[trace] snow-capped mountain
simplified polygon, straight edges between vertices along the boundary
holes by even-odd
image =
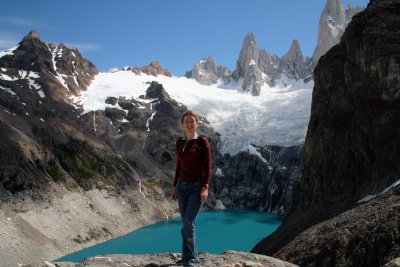
[[[151,76],[144,74],[138,75],[130,71],[120,71],[111,73],[99,73],[94,79],[88,89],[72,99],[74,104],[82,106],[85,113],[90,111],[103,110],[110,105],[105,104],[105,100],[111,96],[139,99],[140,96],[145,94],[149,82],[156,81],[161,84],[169,95],[174,99],[192,109],[197,111],[209,121],[214,130],[221,134],[222,146],[222,152],[233,155],[248,148],[251,143],[261,146],[270,145],[290,146],[302,144],[306,134],[310,111],[313,82],[305,83],[301,80],[296,81],[283,77],[272,87],[267,85],[263,86],[259,97],[255,98],[251,95],[242,92],[240,83],[219,83],[208,86],[202,85],[193,79],[182,77]]]
[[[220,82],[228,83],[232,81],[240,83],[242,91],[251,93],[254,96],[258,96],[264,85],[272,86],[282,78],[286,77],[292,80],[302,80],[306,83],[313,78],[313,71],[320,57],[328,51],[333,46],[339,42],[344,30],[354,15],[364,9],[360,7],[352,7],[349,3],[345,10],[341,0],[327,0],[326,5],[321,14],[319,26],[318,38],[318,42],[312,58],[304,57],[300,47],[300,43],[294,39],[287,53],[281,57],[270,54],[267,50],[257,47],[256,38],[252,32],[249,32],[244,39],[240,53],[236,64],[236,68],[232,71],[217,64],[214,59],[202,59],[184,76],[195,79],[200,83],[207,85],[214,84]]]

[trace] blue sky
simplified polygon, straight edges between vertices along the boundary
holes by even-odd
[[[100,71],[107,71],[112,68],[120,68],[124,66],[142,67],[154,60],[160,61],[162,67],[169,69],[176,76],[181,76],[193,67],[196,62],[211,55],[219,65],[234,69],[244,38],[248,32],[254,32],[258,47],[266,49],[269,53],[281,56],[287,52],[293,39],[298,39],[304,56],[311,56],[316,44],[320,14],[326,4],[326,0],[309,0],[305,1],[293,0],[172,0],[116,0],[112,1],[88,0],[42,0],[36,1],[28,0],[10,1],[0,0],[0,51],[5,50],[14,46],[31,30],[37,31],[42,41],[56,44],[63,43],[70,47],[77,47],[83,56],[95,64]],[[354,6],[366,6],[369,0],[342,0],[345,6],[349,1]]]

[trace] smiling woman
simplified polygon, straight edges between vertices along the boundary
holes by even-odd
[[[203,238],[199,242],[199,251],[217,254],[222,253],[227,250],[232,250],[248,252],[262,239],[267,235],[271,234],[282,222],[276,215],[268,213],[262,212],[239,210],[227,210],[225,211],[209,211],[200,213],[198,220],[198,225],[197,229],[198,233]],[[169,220],[141,228],[126,235],[71,254],[56,260],[60,262],[80,262],[84,259],[98,255],[115,254],[139,254],[173,252],[180,252],[181,248],[181,241],[179,235],[181,223],[181,218],[177,217]]]

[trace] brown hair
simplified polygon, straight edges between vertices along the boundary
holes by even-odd
[[[197,123],[199,122],[199,117],[198,113],[195,112],[190,110],[188,110],[184,112],[181,117],[181,122],[183,125],[184,119],[184,117],[188,116],[191,115],[189,116],[194,116]]]

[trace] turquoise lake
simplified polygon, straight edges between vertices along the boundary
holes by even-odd
[[[275,231],[282,221],[279,217],[271,213],[243,210],[226,210],[222,211],[205,211],[200,213],[196,222],[196,228],[199,252],[207,252],[216,254],[220,254],[227,250],[235,250],[249,252],[261,240]],[[177,217],[166,221],[161,222],[138,229],[128,234],[70,254],[54,261],[61,261],[80,262],[87,258],[98,255],[115,254],[141,254],[171,252],[181,252],[181,218]]]

